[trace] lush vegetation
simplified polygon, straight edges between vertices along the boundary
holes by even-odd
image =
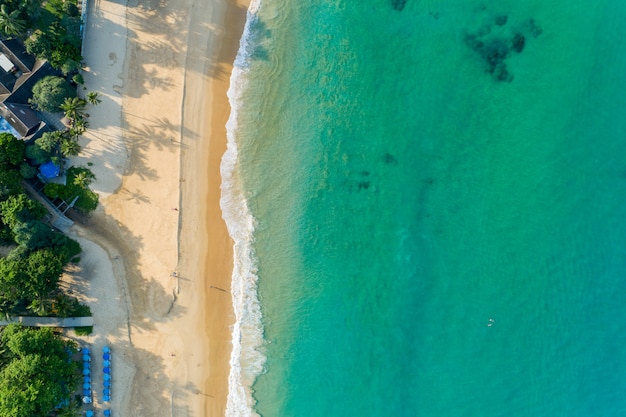
[[[70,315],[80,311],[80,305],[70,297],[59,292],[58,283],[65,266],[78,256],[81,251],[80,244],[50,226],[43,220],[48,213],[41,203],[28,197],[22,188],[20,170],[25,162],[27,152],[22,141],[9,134],[0,134],[0,242],[13,248],[6,257],[0,259],[0,315],[7,316],[19,314],[56,315]],[[69,195],[79,197],[75,204],[88,212],[97,206],[97,195],[87,188],[94,175],[84,168],[69,168],[68,173],[68,186],[57,185],[58,197],[64,198]]]
[[[98,206],[98,195],[88,187],[95,178],[91,171],[86,168],[78,167],[72,167],[67,170],[67,176],[66,185],[62,185],[53,183],[48,183],[44,188],[44,193],[49,197],[53,199],[60,198],[70,203],[76,199],[74,203],[74,207],[79,210],[86,213],[92,212]]]
[[[17,37],[24,41],[27,50],[30,54],[49,61],[52,66],[60,70],[65,74],[69,74],[79,69],[82,64],[80,26],[80,15],[76,0],[3,0],[0,4],[0,33],[7,37]]]
[[[80,153],[78,138],[87,128],[85,107],[100,102],[97,93],[88,93],[85,99],[77,97],[75,85],[84,83],[79,71],[82,66],[80,27],[80,15],[76,0],[0,0],[0,36],[19,39],[24,42],[27,52],[47,61],[63,73],[64,77],[45,77],[33,86],[31,104],[36,109],[54,112],[63,111],[69,124],[68,130],[46,133],[29,146],[7,133],[0,133],[0,243],[10,248],[9,254],[0,258],[0,316],[31,315],[67,317],[92,315],[90,309],[59,289],[59,281],[67,265],[78,260],[81,249],[78,243],[50,226],[46,221],[49,214],[41,203],[30,198],[24,191],[22,181],[37,176],[38,166],[51,161],[60,167],[64,166],[65,159]],[[76,348],[75,343],[58,336],[49,328],[33,329],[11,324],[0,330],[0,417],[53,416],[75,416],[76,403],[69,401],[81,381],[79,364],[70,357]],[[44,192],[52,199],[60,198],[68,203],[75,200],[75,209],[88,213],[97,208],[98,196],[88,188],[95,176],[87,168],[73,167],[66,171],[67,185],[47,184]],[[77,334],[89,334],[91,327],[75,329]]]
[[[57,336],[50,328],[33,329],[14,324],[5,327],[0,336],[0,417],[17,417],[48,416],[54,412],[58,414],[72,415],[72,405],[69,400],[81,380],[79,363],[72,360],[72,353],[76,351],[77,346],[74,342]]]

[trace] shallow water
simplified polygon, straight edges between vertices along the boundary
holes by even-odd
[[[626,376],[622,350],[626,328],[623,272],[626,268],[626,155],[623,34],[626,5],[616,1],[500,1],[497,7],[476,1],[371,0],[366,2],[265,0],[253,6],[229,91],[234,110],[229,123],[229,151],[223,160],[223,211],[236,244],[233,289],[236,317],[228,415],[299,416],[557,416],[622,415],[626,408]]]

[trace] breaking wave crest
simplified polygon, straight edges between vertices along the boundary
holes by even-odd
[[[221,210],[230,235],[234,242],[234,262],[232,278],[232,299],[236,321],[232,330],[232,351],[230,360],[229,389],[226,410],[226,417],[259,416],[254,410],[255,400],[252,394],[252,386],[258,375],[262,372],[266,358],[262,350],[263,340],[263,329],[261,312],[257,289],[257,264],[253,244],[254,240],[255,220],[249,209],[239,171],[238,158],[238,145],[239,117],[248,81],[249,63],[255,48],[254,36],[252,29],[261,1],[253,0],[249,7],[246,23],[231,77],[228,95],[231,108],[231,112],[227,125],[227,149],[222,159],[221,166],[222,183],[221,188]]]

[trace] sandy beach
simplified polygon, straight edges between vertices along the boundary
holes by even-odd
[[[72,163],[90,167],[97,179],[92,188],[100,194],[100,208],[88,219],[78,222],[69,232],[78,238],[84,250],[78,269],[67,275],[67,281],[92,308],[95,323],[93,335],[86,339],[96,350],[109,343],[113,350],[113,394],[111,406],[114,415],[151,416],[224,416],[231,346],[230,330],[233,320],[230,286],[232,263],[232,245],[219,209],[220,187],[219,163],[226,146],[225,124],[230,110],[226,96],[231,68],[245,20],[247,2],[234,0],[209,0],[129,1],[127,5],[112,1],[98,0],[89,3],[84,52],[86,64],[84,93],[96,90],[103,102],[88,110],[90,129],[82,139],[83,152]],[[98,402],[97,392],[95,409],[107,408]]]

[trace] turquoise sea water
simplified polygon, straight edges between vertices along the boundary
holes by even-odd
[[[626,52],[626,3],[615,0],[505,0],[494,2],[467,0],[310,0],[265,0],[253,3],[232,78],[228,150],[223,161],[223,212],[236,243],[232,293],[238,323],[234,326],[228,416],[404,416],[449,417],[626,416]]]

